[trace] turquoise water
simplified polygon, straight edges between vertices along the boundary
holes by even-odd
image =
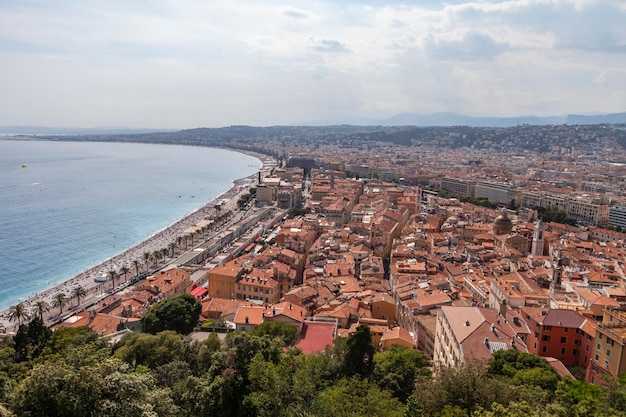
[[[0,140],[0,308],[4,308],[69,278],[125,250],[205,204],[231,187],[234,180],[253,174],[262,166],[257,158],[221,149],[165,145],[116,143],[24,141]]]

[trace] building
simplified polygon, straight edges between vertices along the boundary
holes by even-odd
[[[476,307],[465,307],[443,306],[438,310],[433,357],[435,367],[451,367],[460,368],[470,359],[487,360],[493,357],[493,353],[500,350],[515,349],[524,352],[528,351],[524,343],[510,323],[495,309]]]
[[[557,359],[567,366],[579,366],[581,339],[584,335],[583,326],[587,319],[577,312],[573,310],[532,307],[522,307],[520,312],[523,318],[527,323],[531,331],[527,341],[529,352],[544,357],[552,357]]]
[[[602,322],[598,325],[595,337],[595,345],[593,349],[590,365],[587,371],[587,381],[593,383],[598,383],[602,381],[602,376],[607,374],[615,377],[626,372],[626,312],[611,308],[605,308]]]
[[[513,201],[516,199],[515,189],[511,184],[486,181],[481,181],[476,183],[474,196],[477,198],[485,198],[492,202],[509,205]]]
[[[441,182],[440,188],[442,189],[458,195],[463,196],[473,197],[475,192],[476,182],[459,179],[451,178],[444,178]]]
[[[535,224],[534,228],[531,253],[534,256],[542,256],[544,251],[544,241],[545,227],[543,222],[540,220]]]
[[[566,212],[567,216],[586,226],[603,226],[608,223],[609,215],[609,207],[603,198],[595,198],[587,194],[577,195],[567,195],[536,191],[524,191],[522,194],[521,207],[525,208],[542,207],[548,208],[549,207]]]
[[[621,227],[622,231],[626,231],[626,206],[621,206],[617,205],[610,208],[609,210],[608,225],[615,227]]]

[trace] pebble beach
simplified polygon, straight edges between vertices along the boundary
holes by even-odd
[[[49,320],[60,315],[59,307],[53,307],[55,294],[64,293],[67,297],[67,303],[64,309],[63,314],[74,306],[78,307],[75,300],[71,299],[73,288],[82,287],[87,293],[81,300],[81,305],[94,299],[101,298],[112,288],[112,282],[108,279],[109,271],[113,270],[119,272],[122,267],[127,267],[129,271],[126,276],[120,275],[115,284],[122,283],[135,277],[137,273],[134,261],[139,261],[139,273],[144,272],[148,269],[144,260],[144,253],[152,253],[169,247],[171,243],[177,243],[178,238],[188,235],[189,231],[206,223],[223,213],[236,210],[239,196],[248,192],[248,185],[256,182],[258,172],[247,177],[234,181],[231,188],[199,208],[165,228],[155,233],[140,243],[123,251],[123,252],[92,267],[61,283],[34,295],[21,303],[30,314],[35,314],[35,306],[38,301],[45,301],[51,310],[43,316]],[[0,312],[0,329],[8,333],[14,333],[17,329],[17,323],[9,320],[10,307]],[[265,156],[259,155],[252,155],[262,160],[263,164],[261,171],[267,166]],[[220,205],[220,210],[215,209],[215,205]]]

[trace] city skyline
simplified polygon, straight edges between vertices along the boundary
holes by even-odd
[[[133,3],[11,1],[0,4],[0,55],[4,63],[0,86],[4,93],[0,98],[0,125],[97,126],[116,126],[173,129],[204,126],[297,124],[325,120],[336,122],[386,118],[405,112],[420,114],[451,112],[480,117],[545,116],[591,112],[622,112],[626,107],[626,72],[621,61],[626,48],[626,33],[621,25],[626,15],[626,7],[618,1],[540,0],[467,2],[384,2],[268,2],[234,1],[221,4],[164,0]]]

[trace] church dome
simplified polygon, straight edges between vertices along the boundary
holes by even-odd
[[[496,235],[500,235],[507,234],[511,233],[513,226],[512,222],[508,216],[507,210],[503,208],[502,214],[497,217],[493,225],[493,233]]]

